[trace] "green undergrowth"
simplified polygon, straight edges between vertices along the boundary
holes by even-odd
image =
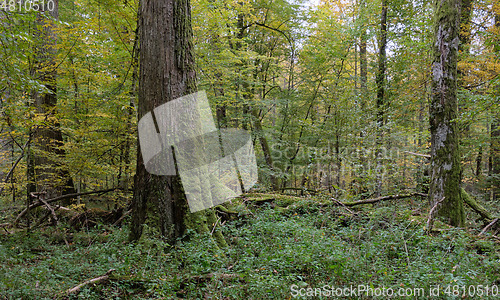
[[[52,299],[57,298],[86,299],[289,299],[292,295],[291,285],[306,292],[308,288],[364,286],[397,290],[401,288],[422,288],[426,291],[440,284],[440,299],[455,299],[445,293],[445,286],[500,286],[500,245],[488,234],[481,238],[471,231],[449,228],[435,231],[432,235],[426,235],[424,217],[413,216],[411,210],[389,208],[384,206],[347,209],[342,207],[326,205],[317,200],[304,199],[289,205],[285,210],[275,210],[270,202],[252,208],[252,213],[235,220],[225,222],[222,228],[229,246],[220,251],[208,235],[199,236],[193,233],[173,247],[163,242],[152,228],[146,227],[144,236],[138,244],[127,243],[128,228],[99,227],[89,231],[74,232],[64,227],[39,229],[30,233],[20,232],[0,235],[0,299]],[[109,269],[115,269],[108,282],[95,285],[87,285],[77,296],[65,297],[63,292],[89,279],[104,275]],[[343,299],[372,299],[370,295],[361,294]],[[498,297],[483,295],[482,299],[494,299]],[[429,299],[428,294],[423,296],[414,298]]]

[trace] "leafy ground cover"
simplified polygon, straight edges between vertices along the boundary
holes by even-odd
[[[496,299],[500,292],[493,287],[500,286],[500,245],[490,233],[478,238],[476,229],[464,230],[435,225],[437,229],[430,235],[425,232],[425,218],[406,206],[390,203],[380,206],[351,209],[323,204],[316,199],[309,198],[295,203],[282,210],[273,209],[273,203],[266,203],[252,209],[252,213],[224,223],[222,227],[229,246],[223,249],[217,248],[209,235],[198,235],[193,233],[173,247],[163,242],[151,227],[146,227],[144,236],[138,244],[127,243],[128,229],[102,225],[91,230],[75,231],[63,226],[39,229],[30,233],[18,232],[0,234],[0,299],[51,299],[55,298],[88,299],[289,299],[301,292],[304,296],[315,289],[356,287],[361,286],[372,289],[372,293],[350,294],[343,299],[388,299],[382,295],[376,298],[376,293],[383,288],[394,291],[393,299],[404,298],[395,294],[402,289],[413,294],[411,298],[430,299],[429,291],[439,285],[439,293],[434,299]],[[104,275],[109,269],[115,269],[107,282],[85,286],[77,295],[65,296],[64,291],[89,279]],[[328,293],[324,292],[312,298],[328,298]],[[457,298],[453,294],[453,286],[459,287]],[[425,294],[415,295],[422,287]]]

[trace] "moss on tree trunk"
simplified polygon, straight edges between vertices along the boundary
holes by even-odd
[[[429,195],[431,206],[443,199],[438,211],[438,215],[444,218],[449,225],[460,226],[465,226],[465,214],[460,190],[461,172],[459,149],[459,135],[456,122],[457,116],[457,59],[459,42],[461,0],[445,0],[443,1],[436,1],[433,51],[434,57],[432,67],[432,95],[430,107],[431,155],[431,182]]]

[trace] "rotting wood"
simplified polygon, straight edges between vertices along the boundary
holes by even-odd
[[[46,200],[45,201],[46,203],[50,203],[66,199],[68,199],[80,196],[95,194],[102,194],[121,189],[119,188],[112,188],[110,189],[101,190],[86,192],[78,193],[74,193],[61,196]],[[37,207],[44,205],[44,203],[40,201],[37,202],[32,204],[28,207],[23,210],[16,218],[13,224],[13,225],[17,227],[21,218],[30,210]]]
[[[491,213],[490,213],[481,205],[470,195],[462,188],[461,191],[461,196],[464,202],[476,212],[484,219],[488,220],[489,221],[493,220],[494,218]]]

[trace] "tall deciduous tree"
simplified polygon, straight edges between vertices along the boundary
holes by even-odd
[[[32,94],[37,115],[37,123],[33,129],[33,138],[34,144],[33,153],[29,155],[29,162],[28,171],[33,180],[28,186],[28,193],[36,191],[47,192],[46,197],[54,197],[74,192],[73,183],[68,171],[59,161],[65,153],[62,149],[63,139],[58,120],[56,116],[57,93],[56,75],[57,77],[56,46],[57,35],[55,22],[58,18],[59,4],[58,0],[52,0],[40,6],[37,14],[35,26],[35,62],[31,70],[33,77],[45,86],[46,91],[42,92],[36,90]]]
[[[431,183],[429,195],[431,205],[439,205],[438,214],[444,217],[449,224],[456,226],[463,226],[465,222],[465,217],[463,201],[460,195],[461,171],[458,139],[459,134],[456,122],[457,114],[457,59],[459,43],[461,0],[441,0],[436,2],[435,15],[432,74],[432,94],[430,108],[431,154]]]
[[[139,119],[160,105],[196,91],[196,77],[192,37],[190,0],[150,0],[141,2],[139,6],[139,20],[140,60],[138,100],[138,115]],[[134,191],[132,203],[133,213],[130,240],[138,240],[142,233],[142,226],[145,220],[148,204],[157,205],[160,219],[160,231],[169,243],[173,243],[185,233],[186,229],[196,229],[203,232],[208,232],[207,222],[215,226],[216,220],[214,210],[200,211],[193,214],[189,212],[186,198],[180,180],[179,176],[161,176],[153,175],[147,172],[138,142],[137,160]],[[225,242],[220,232],[215,232],[215,238],[220,246],[224,246]]]
[[[489,163],[490,165],[490,173],[492,185],[492,192],[493,200],[500,200],[500,114],[498,111],[493,113],[493,121],[491,125],[491,130],[490,159]],[[495,15],[495,33],[500,36],[500,3],[495,3],[494,8],[496,12]],[[497,57],[500,57],[500,38],[495,39],[496,42],[494,48]],[[500,93],[500,86],[497,86],[497,97]]]

